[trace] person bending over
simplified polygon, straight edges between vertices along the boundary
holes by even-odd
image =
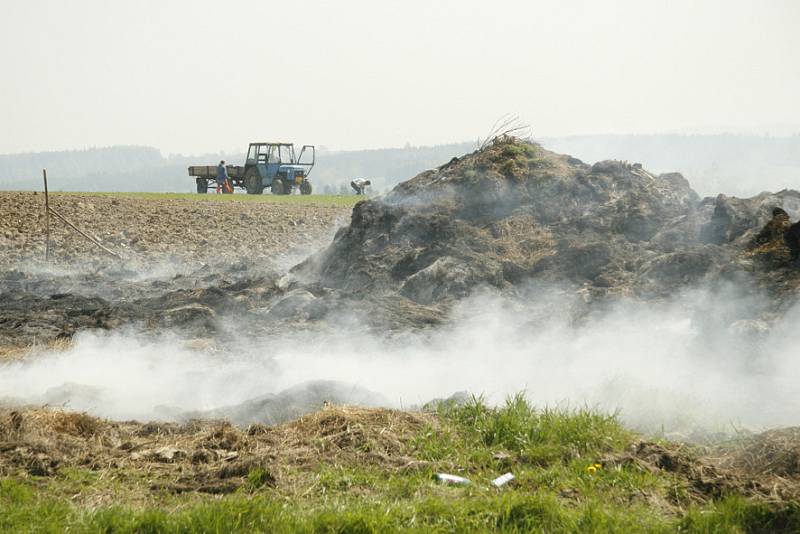
[[[357,195],[365,195],[366,187],[371,185],[370,180],[360,179],[362,178],[358,178],[351,181],[351,186],[355,191]]]

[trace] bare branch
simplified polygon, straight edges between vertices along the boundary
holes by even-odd
[[[479,137],[478,144],[478,148],[483,149],[498,139],[506,137],[513,137],[525,140],[529,140],[531,136],[531,130],[530,126],[522,122],[518,115],[506,114],[498,119],[493,125],[486,138],[481,142]]]

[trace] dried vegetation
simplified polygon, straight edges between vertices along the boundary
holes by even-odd
[[[263,483],[291,492],[297,485],[297,478],[312,472],[323,463],[342,463],[377,466],[387,470],[411,469],[425,464],[409,457],[409,443],[422,427],[433,423],[432,417],[424,414],[344,406],[330,407],[280,426],[253,425],[243,430],[223,421],[192,421],[186,424],[161,423],[113,422],[74,412],[51,408],[36,408],[0,411],[0,476],[53,476],[62,468],[82,468],[98,471],[139,473],[133,482],[139,491],[183,493],[193,491],[214,494],[230,493],[246,484],[251,473],[260,472]]]

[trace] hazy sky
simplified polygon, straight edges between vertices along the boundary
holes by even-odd
[[[0,153],[81,148],[122,144],[154,145],[166,152],[196,153],[220,150],[243,150],[249,140],[287,140],[339,148],[364,148],[472,140],[484,133],[504,113],[518,113],[538,136],[593,133],[622,133],[746,131],[784,133],[800,130],[800,0],[650,1],[376,1],[222,1],[0,0]]]

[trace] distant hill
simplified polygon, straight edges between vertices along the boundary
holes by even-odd
[[[244,157],[213,154],[194,157],[178,156],[163,157],[160,151],[154,147],[131,146],[115,146],[104,148],[95,148],[83,150],[0,155],[0,189],[23,190],[38,189],[42,187],[41,170],[46,167],[52,189],[64,191],[141,191],[166,192],[194,190],[194,183],[187,173],[187,166],[193,164],[213,164],[223,158],[234,160]]]
[[[593,135],[543,138],[537,140],[547,148],[575,156],[589,163],[605,159],[619,159],[642,163],[648,169],[659,172],[675,171],[682,172],[702,196],[723,193],[740,196],[750,196],[765,190],[800,189],[800,136],[776,137],[749,135]],[[186,169],[191,164],[213,164],[222,159],[231,162],[244,162],[244,154],[209,154],[194,156],[172,155],[165,157],[155,147],[117,146],[113,147],[71,151],[0,155],[0,189],[28,190],[41,188],[41,169],[47,167],[53,190],[76,191],[118,191],[191,192],[195,186]],[[369,178],[380,193],[426,169],[435,167],[475,149],[475,141],[442,145],[351,151],[318,151],[317,164],[311,177],[318,193],[349,192],[349,181],[357,177]]]

